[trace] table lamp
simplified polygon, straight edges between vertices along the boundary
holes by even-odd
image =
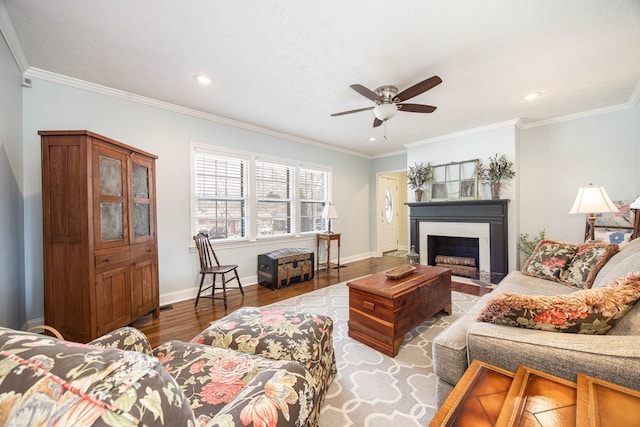
[[[638,232],[640,228],[640,197],[638,197],[635,201],[630,204],[630,209],[634,210],[634,212],[633,229],[631,239],[634,239],[638,237]]]
[[[588,214],[588,228],[585,234],[585,240],[594,240],[595,213],[604,213],[619,212],[618,208],[613,204],[604,187],[594,185],[590,183],[588,186],[579,188],[576,198],[568,214],[575,214],[584,213]]]
[[[331,220],[333,219],[337,219],[338,217],[337,211],[334,205],[330,203],[325,205],[322,215],[322,218],[327,219],[328,219],[328,229],[327,234],[334,234],[331,230]]]

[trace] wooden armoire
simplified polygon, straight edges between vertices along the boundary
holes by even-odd
[[[151,311],[154,317],[159,316],[159,299],[155,183],[155,164],[156,156],[103,136],[84,130],[66,131],[40,131],[42,148],[42,178],[45,323],[58,329],[68,340],[86,342],[114,329],[128,324]]]

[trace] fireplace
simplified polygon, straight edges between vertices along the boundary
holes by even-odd
[[[452,274],[478,280],[479,274],[479,239],[474,237],[440,236],[442,235],[427,234],[427,264],[444,267],[452,269]]]
[[[477,265],[479,270],[483,270],[491,273],[492,283],[498,283],[508,272],[508,239],[507,220],[508,200],[476,200],[472,201],[427,202],[406,203],[410,208],[410,230],[411,244],[417,248],[422,264],[433,264],[436,254],[429,250],[429,236],[443,236],[460,239],[478,239],[478,246]]]

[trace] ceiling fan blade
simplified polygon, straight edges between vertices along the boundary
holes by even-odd
[[[371,110],[375,108],[375,107],[371,106],[373,107],[368,107],[352,110],[335,113],[331,114],[332,117],[349,114],[354,113]]]
[[[374,128],[380,126],[383,122],[383,121],[377,118],[375,118],[373,124],[373,126]]]
[[[433,106],[418,104],[397,104],[399,110],[401,111],[421,113],[431,113],[436,110],[437,107]]]
[[[398,94],[393,98],[393,102],[401,102],[407,100],[416,96],[436,86],[442,82],[441,78],[437,76],[433,76],[408,88]]]
[[[371,100],[375,101],[379,101],[381,99],[379,95],[367,88],[359,84],[352,84],[354,85],[350,85],[350,87],[360,94]]]

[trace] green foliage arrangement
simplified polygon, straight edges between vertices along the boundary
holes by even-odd
[[[489,162],[486,166],[479,162],[477,166],[477,171],[478,179],[482,182],[491,184],[500,182],[500,181],[513,178],[515,175],[514,163],[508,160],[505,153],[498,157],[498,153],[493,157],[489,157]]]
[[[415,163],[415,165],[408,168],[407,175],[407,182],[410,189],[421,189],[424,184],[431,178],[432,168],[431,162],[428,162],[426,166],[422,163]]]
[[[518,249],[528,257],[532,254],[534,250],[537,245],[541,240],[545,239],[545,230],[543,229],[538,231],[538,236],[532,237],[528,234],[521,234],[517,245]]]

